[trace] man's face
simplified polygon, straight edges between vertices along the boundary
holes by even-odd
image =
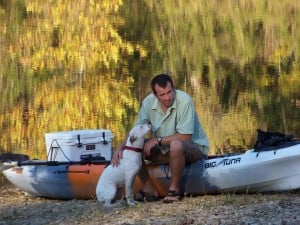
[[[170,82],[168,82],[165,88],[163,88],[156,84],[154,87],[154,88],[156,92],[156,96],[161,103],[162,107],[165,109],[169,108],[173,103],[174,99],[174,90]]]

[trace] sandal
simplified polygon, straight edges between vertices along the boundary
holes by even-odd
[[[134,197],[134,200],[140,202],[151,202],[158,201],[159,199],[158,197],[149,193],[141,191],[140,191],[136,193]]]
[[[165,196],[164,200],[163,198],[163,203],[170,203],[177,202],[181,200],[180,196],[179,192],[178,194],[175,190],[169,190],[167,196]]]

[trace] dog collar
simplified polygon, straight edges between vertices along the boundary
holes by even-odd
[[[137,152],[141,152],[142,153],[143,152],[143,148],[139,148],[130,146],[126,146],[125,145],[124,150],[131,150]]]

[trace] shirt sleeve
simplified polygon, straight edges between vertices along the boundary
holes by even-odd
[[[135,125],[139,124],[150,123],[149,110],[147,110],[147,107],[145,107],[144,101],[141,106],[139,111],[137,120],[136,121]]]

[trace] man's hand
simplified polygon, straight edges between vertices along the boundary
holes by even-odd
[[[113,157],[111,161],[111,163],[115,168],[115,166],[117,167],[120,163],[120,159],[122,159],[123,155],[123,150],[119,149],[115,151],[113,155]]]
[[[144,148],[144,155],[146,156],[150,156],[150,152],[153,147],[158,144],[157,141],[157,139],[155,138],[151,138],[153,139],[149,139],[146,143],[145,141]]]

